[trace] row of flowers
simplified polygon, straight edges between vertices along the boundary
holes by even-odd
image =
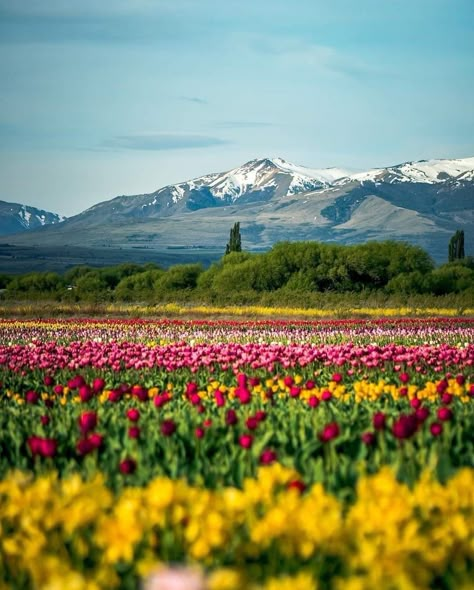
[[[229,486],[213,491],[178,480],[158,477],[141,487],[125,487],[115,494],[108,489],[100,475],[84,481],[78,476],[60,478],[53,471],[35,480],[22,472],[13,472],[0,483],[0,569],[4,588],[63,588],[92,590],[133,587],[133,582],[154,572],[160,564],[175,561],[199,564],[208,574],[208,589],[213,590],[238,590],[242,588],[267,590],[300,589],[352,590],[405,588],[409,590],[437,587],[468,589],[472,579],[474,520],[474,473],[472,469],[460,470],[442,486],[426,470],[412,488],[398,482],[392,470],[385,468],[373,476],[364,475],[359,480],[354,502],[348,503],[329,494],[319,483],[306,487],[297,471],[276,464],[259,469],[256,478],[246,479],[241,489]]]
[[[209,344],[227,342],[289,343],[334,344],[353,341],[359,344],[384,344],[399,342],[406,345],[441,344],[462,345],[474,339],[474,318],[396,318],[364,320],[360,319],[307,321],[257,320],[252,321],[232,320],[116,320],[77,319],[67,320],[0,320],[0,341],[11,344],[52,341],[61,344],[77,341],[132,341],[158,345],[180,342]]]
[[[35,342],[25,345],[0,345],[0,366],[12,371],[40,369],[51,372],[60,369],[77,369],[87,367],[99,369],[107,368],[113,371],[151,369],[157,367],[169,372],[188,367],[193,373],[202,368],[239,371],[245,368],[264,369],[273,373],[279,368],[304,367],[312,365],[370,369],[383,368],[393,364],[393,371],[399,371],[404,367],[415,367],[419,372],[429,368],[437,372],[442,372],[452,365],[460,370],[474,366],[474,344],[470,343],[462,347],[445,344],[435,346],[431,345],[409,346],[398,344],[360,346],[352,343],[316,346],[311,344],[245,343],[195,344],[177,343],[161,346],[152,346],[136,342],[84,342],[76,341],[63,346],[52,343]]]
[[[456,468],[470,465],[470,433],[474,425],[474,385],[462,374],[448,375],[438,380],[412,384],[410,374],[403,372],[396,375],[396,382],[367,380],[344,383],[345,376],[337,371],[326,384],[318,385],[315,379],[304,380],[300,374],[261,378],[240,373],[232,384],[210,379],[204,388],[195,381],[167,382],[163,389],[122,383],[109,390],[104,379],[97,377],[88,383],[82,375],[74,375],[62,385],[46,374],[41,390],[28,389],[22,392],[6,389],[1,396],[0,435],[3,451],[0,461],[0,475],[16,467],[42,472],[54,464],[61,473],[77,471],[83,474],[102,471],[112,486],[119,486],[123,475],[131,476],[138,484],[147,481],[156,474],[184,477],[191,481],[200,481],[211,487],[225,483],[240,485],[244,477],[252,475],[257,467],[279,461],[298,468],[309,482],[321,481],[336,494],[341,487],[353,488],[360,465],[365,463],[375,470],[386,464],[398,465],[399,476],[414,481],[428,460],[442,475]]]

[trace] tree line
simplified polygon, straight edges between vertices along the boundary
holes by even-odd
[[[62,275],[52,272],[37,272],[14,276],[0,276],[0,288],[4,300],[24,300],[41,299],[77,302],[121,301],[126,302],[155,302],[179,300],[192,300],[216,303],[258,301],[266,294],[273,294],[274,300],[289,301],[298,297],[300,301],[311,294],[352,293],[381,293],[389,295],[404,295],[427,294],[438,295],[457,294],[474,295],[474,260],[470,257],[458,258],[437,268],[423,248],[400,242],[386,241],[352,245],[346,245],[311,242],[281,242],[265,253],[250,253],[228,248],[229,252],[207,269],[200,264],[180,264],[164,269],[155,264],[142,265],[131,263],[102,268],[83,266],[73,267]]]

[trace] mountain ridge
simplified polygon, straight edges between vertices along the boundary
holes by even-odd
[[[296,165],[279,158],[257,158],[228,171],[208,174],[197,178],[160,188],[151,193],[118,197],[100,202],[57,225],[29,231],[11,239],[13,244],[61,246],[85,245],[96,248],[149,249],[159,252],[172,248],[207,248],[219,252],[228,239],[228,232],[235,220],[240,220],[244,247],[249,250],[269,249],[276,241],[316,240],[349,243],[373,239],[398,239],[421,245],[437,260],[442,260],[450,234],[460,227],[466,230],[466,253],[472,252],[471,242],[474,231],[474,158],[427,160],[374,169],[360,173],[338,168],[314,169]]]

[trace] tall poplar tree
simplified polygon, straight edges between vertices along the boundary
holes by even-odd
[[[225,254],[229,254],[231,252],[241,252],[242,248],[241,245],[240,222],[236,222],[230,231],[230,237],[229,241],[226,246]]]

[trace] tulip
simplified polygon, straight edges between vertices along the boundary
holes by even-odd
[[[382,430],[385,428],[386,418],[385,414],[382,412],[376,412],[373,416],[373,425],[376,430]]]
[[[91,389],[88,385],[84,385],[79,388],[79,396],[81,400],[81,402],[85,403],[89,401],[93,398],[94,395]]]
[[[430,431],[433,436],[437,436],[441,435],[443,431],[443,427],[442,423],[437,422],[433,422],[430,427]]]
[[[48,387],[53,385],[54,384],[54,380],[53,379],[50,375],[46,375],[43,380],[44,385]]]
[[[332,394],[329,390],[325,390],[322,392],[321,399],[324,401],[330,401],[332,398]]]
[[[428,408],[426,407],[420,407],[416,410],[415,414],[416,418],[419,423],[423,423],[429,416],[430,413]]]
[[[86,434],[91,431],[96,427],[97,423],[97,416],[96,412],[92,411],[88,411],[82,413],[78,419],[79,427],[82,433]]]
[[[459,386],[461,386],[465,384],[465,379],[464,375],[460,374],[459,373],[456,377],[456,381]]]
[[[410,377],[408,373],[404,372],[399,375],[399,377],[400,381],[405,384],[406,382],[407,384],[410,379]]]
[[[291,489],[298,491],[299,493],[303,493],[306,489],[306,485],[300,480],[292,480],[286,486],[288,490],[293,490]]]
[[[57,449],[57,442],[55,439],[47,438],[41,438],[40,441],[40,455],[43,457],[51,457],[55,456]]]
[[[246,427],[250,430],[255,430],[258,426],[259,422],[256,417],[252,416],[248,418],[247,417],[246,423],[245,421]]]
[[[29,448],[33,456],[39,455],[41,451],[41,438],[36,436],[32,436],[28,437],[27,442]]]
[[[332,376],[331,380],[336,383],[340,383],[341,382],[343,378],[341,373],[334,373]]]
[[[265,449],[261,454],[259,460],[260,464],[263,465],[268,465],[272,463],[277,460],[277,455],[275,451],[270,449]]]
[[[376,441],[375,433],[371,432],[365,432],[361,434],[361,438],[362,442],[366,445],[369,446],[373,445]]]
[[[136,422],[138,421],[140,417],[140,413],[138,409],[134,408],[129,408],[126,412],[126,417],[132,422]]]
[[[79,455],[84,456],[93,452],[96,448],[93,443],[89,438],[81,438],[76,444],[76,450]]]
[[[242,448],[246,449],[250,449],[253,443],[253,436],[249,434],[244,434],[239,437],[239,444]]]
[[[453,418],[453,413],[451,409],[447,407],[442,407],[438,409],[437,414],[438,419],[442,421],[449,421]]]
[[[436,387],[437,393],[441,394],[445,392],[449,385],[446,379],[444,379],[439,382],[438,383]]]
[[[323,442],[328,442],[334,439],[339,435],[340,431],[339,426],[335,421],[326,425],[323,430],[319,435],[320,440]]]
[[[102,446],[104,436],[98,433],[92,433],[89,437],[89,439],[94,446],[96,448],[100,448],[98,447]]]
[[[201,427],[197,427],[195,430],[195,434],[196,438],[200,439],[204,437],[205,433],[205,430]]]
[[[140,435],[140,428],[137,426],[131,426],[128,430],[128,437],[132,439],[138,439]]]
[[[418,427],[418,423],[415,415],[411,414],[412,415],[400,415],[398,419],[394,423],[392,428],[392,432],[395,437],[399,439],[403,439],[410,438],[416,431]]]
[[[299,387],[295,386],[291,386],[289,391],[290,397],[296,398],[297,397],[300,395],[301,390]]]
[[[33,405],[38,403],[40,397],[38,393],[32,390],[28,390],[25,395],[25,399],[26,403],[31,404]]]
[[[445,392],[444,392],[441,397],[441,401],[443,405],[450,405],[453,400],[453,395],[449,393]]]
[[[175,422],[171,419],[165,419],[161,424],[160,430],[163,435],[169,437],[167,436],[172,436],[176,430],[176,426]]]
[[[111,390],[109,393],[108,397],[108,401],[115,403],[119,402],[122,398],[122,392],[119,390]]]
[[[231,409],[229,409],[226,414],[226,416],[225,421],[228,426],[237,424],[238,420],[237,414],[236,414],[235,410]]]
[[[317,396],[313,395],[309,397],[308,401],[308,405],[313,408],[316,408],[319,404],[320,402]]]
[[[44,426],[48,425],[50,422],[50,417],[47,415],[42,415],[40,418],[41,424]]]
[[[137,465],[136,461],[134,459],[129,458],[122,460],[119,464],[119,469],[122,474],[127,475],[132,474],[136,471]]]
[[[101,378],[95,378],[92,385],[92,388],[95,393],[99,393],[100,392],[104,389],[105,385],[105,380]]]
[[[294,381],[293,377],[288,375],[289,376],[285,376],[283,380],[284,384],[286,387],[290,387],[293,385]]]

